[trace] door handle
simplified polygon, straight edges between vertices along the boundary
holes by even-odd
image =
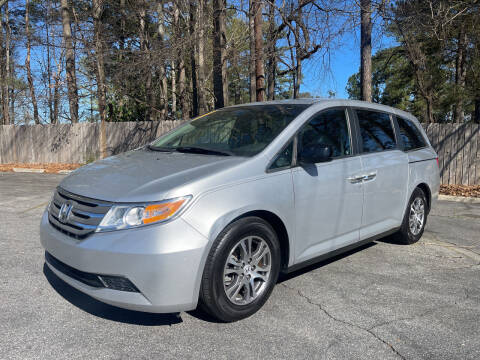
[[[377,172],[374,172],[367,174],[363,176],[363,181],[370,181],[375,179],[377,174]]]
[[[347,178],[347,182],[348,181],[353,184],[359,183],[363,181],[364,177],[364,175],[355,175]]]

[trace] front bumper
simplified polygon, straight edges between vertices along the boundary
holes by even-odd
[[[207,251],[208,240],[180,218],[166,224],[147,226],[142,228],[100,233],[96,233],[83,240],[76,240],[58,231],[50,225],[46,211],[42,218],[40,229],[40,237],[42,245],[48,253],[65,264],[82,272],[123,277],[131,281],[140,292],[122,291],[90,286],[60,271],[46,260],[47,265],[56,275],[75,288],[105,303],[133,310],[162,313],[185,311],[196,308],[201,278]]]

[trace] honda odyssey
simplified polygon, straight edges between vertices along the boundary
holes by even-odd
[[[224,108],[188,121],[144,147],[83,166],[63,179],[55,191],[41,221],[41,242],[45,250],[46,264],[56,275],[75,288],[103,302],[127,309],[159,313],[192,310],[198,305],[220,321],[234,321],[252,315],[266,302],[281,272],[289,272],[392,233],[403,244],[413,244],[422,236],[428,215],[438,196],[439,186],[438,158],[418,121],[410,114],[390,107],[357,101],[308,99],[246,104]]]

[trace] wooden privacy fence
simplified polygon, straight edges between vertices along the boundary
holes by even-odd
[[[480,185],[480,124],[429,124],[424,126],[431,143],[439,155],[439,160],[441,180],[441,184],[476,185]]]
[[[86,163],[100,158],[100,123],[80,123],[74,124],[16,126],[0,126],[0,164],[11,163]],[[432,144],[439,155],[441,178],[442,184],[480,185],[480,124],[431,124],[424,126]],[[141,146],[182,123],[178,121],[146,122],[123,122],[106,124],[106,142],[108,155],[117,154]]]
[[[40,125],[18,126],[10,125],[0,126],[0,164],[11,163],[87,163],[100,158],[100,123],[78,123],[74,124]],[[106,141],[107,155],[112,155],[134,149],[151,141],[182,123],[182,121],[174,121],[150,122],[130,122],[106,123]]]

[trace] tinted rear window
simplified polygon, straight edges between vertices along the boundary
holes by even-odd
[[[426,146],[426,143],[420,131],[415,124],[411,121],[403,118],[397,117],[397,121],[399,128],[400,138],[402,139],[403,145],[404,150],[407,151],[419,148]]]
[[[391,120],[390,119],[390,115],[386,113],[363,110],[358,110],[356,111],[359,123],[361,138],[362,138],[363,152],[369,153],[370,152],[375,152],[387,150],[395,148],[396,146],[395,138]]]

